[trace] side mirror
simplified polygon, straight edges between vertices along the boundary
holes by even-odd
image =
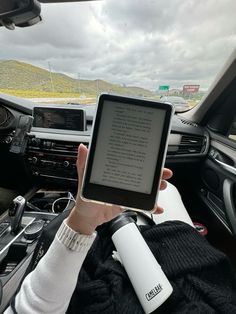
[[[30,26],[42,20],[40,14],[41,10],[41,6],[39,2],[36,0],[1,0],[0,3],[0,26],[4,26],[10,30],[14,30],[15,26],[24,27]]]

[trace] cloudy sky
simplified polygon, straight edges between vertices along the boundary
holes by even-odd
[[[104,1],[64,4],[52,4],[42,5],[42,12],[43,22],[29,28],[18,28],[14,32],[0,27],[0,60],[12,59],[26,62],[47,68],[49,61],[53,71],[66,73],[75,78],[88,79],[103,79],[114,83],[139,86],[154,90],[160,85],[169,85],[173,87],[180,87],[184,84],[200,84],[202,88],[207,88],[232,52],[236,47],[236,0],[125,0],[102,0]]]

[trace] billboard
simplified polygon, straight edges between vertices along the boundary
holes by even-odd
[[[184,85],[183,88],[183,93],[195,93],[199,91],[200,85]]]

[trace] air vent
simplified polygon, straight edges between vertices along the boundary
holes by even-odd
[[[177,154],[181,155],[186,154],[199,154],[204,152],[206,144],[206,137],[204,136],[187,135],[183,135],[181,139],[181,141],[177,151]]]
[[[195,127],[197,127],[199,126],[195,123],[191,121],[187,120],[185,120],[181,118],[180,120],[183,124]]]
[[[40,152],[55,153],[64,154],[77,155],[78,150],[79,142],[70,142],[55,140],[46,140],[38,138],[31,138],[28,144],[28,149],[31,150]],[[86,146],[88,146],[88,143],[82,143]]]
[[[204,142],[204,137],[200,136],[193,136],[187,135],[183,135],[181,139],[180,145],[198,145],[202,146],[203,140]]]
[[[177,154],[197,154],[201,153],[202,149],[202,147],[179,147],[178,152],[177,150]]]
[[[2,110],[4,110],[4,116],[6,117],[4,122],[1,125],[2,128],[10,127],[8,126],[10,125],[12,120],[13,120],[13,116],[11,112],[6,108],[3,106],[2,105]]]
[[[58,142],[56,141],[53,146],[53,150],[58,151],[65,151],[73,153],[77,153],[78,149],[78,144],[62,142]]]
[[[52,150],[54,151],[61,152],[65,152],[70,153],[77,154],[78,150],[79,143],[66,142],[56,141],[53,143]],[[88,146],[88,144],[86,143],[82,143],[86,146]]]

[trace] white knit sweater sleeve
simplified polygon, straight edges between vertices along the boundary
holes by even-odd
[[[90,236],[80,235],[68,227],[65,220],[56,234],[55,238],[45,256],[41,259],[35,270],[28,275],[23,282],[20,290],[16,297],[15,303],[15,307],[18,314],[40,314],[44,313],[57,314],[61,314],[66,312],[68,305],[76,284],[79,271],[80,271],[82,264],[96,236],[96,233]],[[13,312],[9,306],[3,314],[12,314]]]

